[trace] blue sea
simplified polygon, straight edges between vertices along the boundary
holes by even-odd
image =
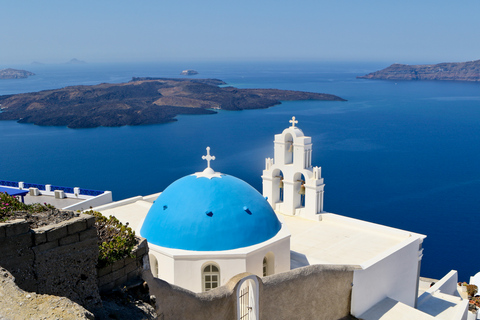
[[[452,269],[458,270],[461,281],[480,271],[478,227],[480,218],[480,83],[452,82],[402,82],[355,79],[360,75],[386,67],[386,63],[308,63],[304,62],[178,63],[51,65],[7,66],[22,68],[37,74],[27,79],[0,81],[0,95],[29,92],[80,84],[91,85],[106,82],[126,82],[133,76],[178,77],[181,70],[189,68],[197,70],[200,77],[219,78],[238,88],[275,88],[330,93],[345,98],[346,102],[305,101],[285,102],[269,109],[241,111],[222,111],[214,115],[178,116],[178,121],[167,124],[111,128],[73,129],[62,127],[44,127],[7,121],[0,121],[0,179],[104,190],[112,190],[115,200],[159,192],[178,178],[204,169],[206,164],[201,158],[208,145],[217,159],[211,163],[214,170],[240,177],[261,191],[261,175],[266,157],[273,157],[273,136],[288,126],[292,115],[299,120],[298,127],[313,139],[313,165],[321,166],[325,184],[325,210],[331,212],[407,230],[427,235],[421,273],[425,277],[440,278]]]

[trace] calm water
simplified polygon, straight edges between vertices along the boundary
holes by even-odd
[[[170,64],[19,66],[38,74],[25,80],[0,80],[0,95],[57,88],[69,85],[128,81],[133,76],[154,76],[177,77],[181,69],[192,68],[200,72],[198,76],[219,78],[234,86],[245,88],[277,88],[331,93],[346,98],[349,102],[286,102],[270,109],[220,113],[215,115],[181,116],[176,123],[133,127],[82,129],[73,130],[62,127],[42,127],[7,121],[0,122],[0,179],[81,187],[113,191],[115,200],[158,192],[180,177],[204,169],[205,163],[200,159],[208,145],[217,159],[211,164],[215,170],[237,176],[261,190],[261,171],[264,165],[264,158],[273,156],[273,136],[289,125],[288,120],[295,115],[304,134],[312,136],[314,145],[313,164],[321,166],[326,185],[325,210],[336,213],[425,234],[422,276],[439,278],[453,268],[459,271],[461,281],[480,271],[476,232],[480,214],[480,84],[444,82],[398,82],[358,80],[354,77],[386,66],[382,64],[329,63],[255,63],[233,64],[181,63]]]

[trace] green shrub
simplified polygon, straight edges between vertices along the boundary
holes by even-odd
[[[35,213],[44,212],[50,209],[54,209],[53,206],[45,203],[44,205],[38,203],[32,204],[25,204],[21,202],[16,198],[7,194],[7,193],[0,192],[0,222],[3,222],[7,220],[12,216],[18,211],[25,211],[31,213]]]
[[[112,216],[108,218],[104,216],[99,212],[91,210],[84,213],[94,215],[96,219],[95,225],[97,229],[97,234],[99,238],[99,254],[97,266],[100,268],[111,264],[116,261],[124,258],[132,256],[132,251],[136,243],[135,233],[128,225],[124,225],[116,218]]]

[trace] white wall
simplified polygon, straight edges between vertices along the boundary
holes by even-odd
[[[176,258],[174,264],[175,269],[174,284],[192,291],[195,292],[203,292],[202,283],[202,270],[208,262],[218,265],[220,269],[220,285],[224,285],[235,275],[245,272],[246,268],[245,263],[245,258],[237,257],[227,258],[206,257],[206,258],[197,260],[185,259],[180,259]]]
[[[79,210],[88,210],[88,209],[110,203],[112,202],[112,192],[110,191],[105,191],[104,193],[86,200],[64,208],[62,209],[66,210],[70,210],[74,211]]]
[[[440,292],[440,293],[461,299],[457,290],[458,276],[458,272],[455,270],[451,270],[448,274],[438,281],[418,298],[418,305],[420,310],[424,310],[422,304],[427,304],[431,301],[437,299],[436,294]],[[456,311],[451,317],[451,320],[467,320],[470,315],[468,311],[468,299],[464,299],[464,300],[458,303],[457,302]]]
[[[290,251],[289,238],[285,238],[272,244],[266,246],[258,250],[242,255],[229,255],[227,252],[224,256],[216,252],[211,255],[207,254],[200,256],[183,257],[179,256],[175,257],[174,268],[174,278],[172,283],[179,286],[195,292],[202,292],[202,272],[203,268],[208,262],[212,262],[220,267],[220,285],[224,285],[232,278],[240,273],[247,272],[254,274],[260,277],[263,277],[263,259],[268,252],[272,252],[275,256],[275,273],[285,272],[290,270]],[[161,278],[167,281],[169,281],[165,278]]]
[[[274,243],[261,249],[251,253],[248,256],[246,264],[246,272],[254,274],[260,277],[263,277],[263,260],[269,251],[274,254],[274,272],[275,274],[288,271],[290,270],[290,236]]]
[[[352,294],[351,311],[352,315],[358,317],[370,308],[385,298],[388,297],[408,305],[414,308],[416,302],[417,292],[419,249],[422,240],[416,237],[411,237],[400,244],[384,256],[374,259],[361,266],[363,270],[358,270],[354,271]]]
[[[459,295],[457,291],[458,283],[458,272],[455,270],[451,270],[448,274],[438,281],[431,287],[425,292],[428,293],[432,293],[436,291],[439,291],[446,294],[457,296]]]
[[[167,255],[163,254],[154,248],[156,246],[149,243],[149,253],[153,255],[157,258],[158,266],[158,278],[159,278],[173,284],[174,282],[174,259],[171,257]]]
[[[212,262],[220,267],[220,285],[224,285],[232,278],[240,273],[249,272],[261,277],[263,276],[263,259],[268,252],[273,252],[275,259],[275,273],[285,272],[290,270],[290,236],[284,228],[282,233],[277,240],[272,243],[264,243],[251,247],[236,249],[240,252],[225,251],[207,252],[200,252],[181,250],[163,248],[149,243],[150,254],[154,254],[157,259],[159,269],[158,274],[158,278],[194,292],[203,292],[202,275],[202,270],[207,263]],[[169,253],[164,251],[172,251]]]

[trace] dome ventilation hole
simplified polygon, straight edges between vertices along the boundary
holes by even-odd
[[[211,211],[206,211],[206,215],[210,217],[214,216],[213,215],[213,212]]]
[[[163,206],[163,210],[165,210],[169,207],[166,205],[165,205]]]
[[[250,215],[252,215],[252,213],[248,207],[244,206],[243,209],[244,211]]]

